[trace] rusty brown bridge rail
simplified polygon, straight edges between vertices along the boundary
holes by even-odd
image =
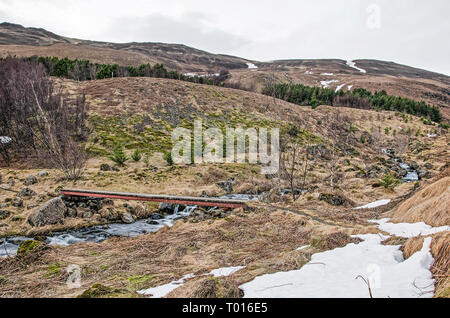
[[[67,189],[61,189],[61,194],[67,197],[79,197],[102,198],[128,200],[158,202],[176,204],[193,205],[226,208],[235,208],[246,207],[246,202],[239,200],[225,199],[202,197],[176,196],[168,195],[160,195],[136,193],[115,192],[91,190]]]

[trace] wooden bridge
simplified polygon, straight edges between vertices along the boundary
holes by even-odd
[[[67,189],[62,189],[61,194],[67,197],[79,197],[102,198],[128,200],[158,202],[174,204],[192,205],[225,208],[235,208],[246,207],[246,201],[237,200],[202,197],[177,196],[165,195],[159,195],[135,193],[114,192],[91,190]]]

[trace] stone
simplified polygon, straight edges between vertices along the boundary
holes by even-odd
[[[24,185],[29,186],[37,183],[37,178],[33,175],[29,175],[25,178]]]
[[[39,178],[47,177],[49,175],[47,171],[43,170],[39,172],[38,175]]]
[[[324,201],[331,205],[336,206],[343,206],[346,201],[344,198],[339,195],[335,194],[326,193],[322,193],[319,197],[319,200]]]
[[[147,224],[154,225],[159,225],[159,223],[157,221],[150,219],[146,221]]]
[[[4,209],[2,208],[6,208],[10,205],[7,203],[2,203],[1,205],[0,203],[0,208]]]
[[[0,210],[0,220],[2,220],[8,218],[11,214],[11,212],[7,210]]]
[[[27,187],[26,187],[22,189],[19,194],[20,197],[31,197],[37,194],[31,189]]]
[[[161,214],[157,213],[153,213],[150,217],[151,220],[159,220],[163,218],[163,216]]]
[[[417,172],[420,179],[424,179],[425,177],[425,179],[430,178],[431,175],[429,171],[427,170],[418,170]]]
[[[135,222],[135,220],[132,215],[128,212],[124,212],[126,213],[121,214],[121,218],[122,222],[127,223],[125,224],[130,224]]]
[[[23,207],[23,200],[19,197],[15,197],[12,201],[12,206],[20,208],[21,207]]]
[[[69,207],[68,209],[67,207],[66,216],[70,218],[75,218],[77,216],[77,212],[76,209],[75,209],[71,207]]]
[[[427,163],[423,166],[425,167],[423,168],[430,169],[428,170],[433,169],[433,165],[430,163]]]
[[[229,179],[229,180],[217,182],[216,185],[220,188],[224,190],[227,194],[231,194],[233,191],[233,187],[236,183],[237,182],[233,179]]]
[[[35,227],[39,227],[47,225],[55,224],[63,222],[67,207],[61,197],[57,197],[50,200],[45,203],[41,206],[36,209],[28,218],[28,223]]]

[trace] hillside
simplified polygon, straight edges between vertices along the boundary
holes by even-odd
[[[0,297],[158,298],[163,297],[203,298],[304,297],[407,298],[450,297],[448,274],[450,137],[448,126],[409,113],[372,107],[351,108],[325,105],[303,106],[260,93],[264,85],[289,82],[351,91],[359,87],[422,100],[440,107],[449,116],[449,80],[447,76],[389,62],[370,60],[299,60],[260,62],[205,52],[181,45],[157,43],[132,43],[120,44],[70,39],[43,30],[4,23],[0,25],[0,54],[37,55],[88,59],[92,62],[132,65],[162,63],[171,71],[203,73],[228,69],[227,86],[200,84],[179,76],[169,78],[144,76],[116,77],[109,67],[103,78],[97,74],[97,65],[88,64],[95,70],[89,79],[49,74],[42,64],[9,57],[0,62]],[[212,127],[219,145],[213,152],[227,158],[228,127],[248,129],[241,139],[247,158],[258,152],[260,162],[197,162],[192,147],[207,151]],[[173,132],[179,127],[191,139],[186,142],[188,162],[175,163]],[[78,197],[66,189],[79,189],[130,193],[119,197]],[[276,171],[264,174],[262,158],[279,142],[279,151],[270,151],[270,159],[280,163]],[[204,200],[238,200],[240,207],[201,206],[200,197]],[[261,131],[279,128],[279,138],[259,139],[257,144],[249,145]],[[136,193],[163,195],[158,202],[135,200]],[[167,199],[168,195],[189,197],[181,205]],[[195,136],[200,121],[204,134]]]
[[[357,60],[353,66],[348,65],[347,61],[335,59],[321,60],[284,60],[265,62],[251,61],[242,58],[210,53],[180,44],[148,43],[113,43],[72,39],[57,35],[42,29],[28,28],[15,24],[3,23],[0,27],[0,56],[13,55],[29,57],[33,55],[62,57],[85,59],[98,63],[116,63],[120,65],[131,65],[135,66],[146,63],[161,63],[169,69],[185,73],[210,74],[225,70],[231,71],[231,76],[226,82],[237,86],[260,92],[265,85],[274,82],[289,82],[315,86],[325,86],[335,89],[347,90],[361,87],[373,91],[385,89],[391,96],[410,97],[441,107],[444,117],[450,118],[450,80],[448,76],[390,62],[371,60]],[[247,63],[253,63],[258,68],[249,68]]]

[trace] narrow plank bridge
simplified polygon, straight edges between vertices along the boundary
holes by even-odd
[[[143,201],[158,202],[176,204],[191,205],[226,208],[235,208],[246,207],[246,201],[227,199],[200,197],[179,196],[133,193],[115,192],[91,190],[67,189],[62,189],[60,193],[66,197],[79,197],[102,198],[125,200]]]

